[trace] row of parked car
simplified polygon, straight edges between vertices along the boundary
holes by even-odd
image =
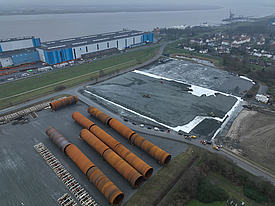
[[[159,127],[146,126],[146,128],[151,130],[152,129],[156,131],[167,132],[167,133],[171,133],[171,130],[169,129],[157,128]],[[142,128],[145,128],[145,125],[143,124],[137,124],[136,122],[132,122],[133,125],[137,125]],[[125,122],[128,122],[129,120],[127,118],[123,118]]]

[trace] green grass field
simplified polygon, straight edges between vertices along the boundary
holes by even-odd
[[[207,203],[202,203],[195,199],[193,199],[189,201],[186,205],[187,206],[225,206],[226,204],[226,202],[225,201],[221,202],[219,201],[211,203],[205,204]]]
[[[5,108],[47,95],[55,92],[54,89],[59,85],[63,85],[67,87],[67,88],[89,82],[92,75],[96,78],[99,77],[99,70],[103,70],[105,74],[109,74],[118,72],[137,65],[141,62],[142,63],[147,61],[153,57],[161,46],[153,46],[151,47],[147,47],[135,51],[127,52],[107,58],[102,59],[91,63],[77,66],[73,66],[68,68],[62,69],[39,75],[4,84],[0,86],[1,91],[0,96],[0,109]],[[137,61],[138,58],[140,62]]]
[[[254,201],[244,196],[242,188],[238,186],[236,186],[230,183],[225,179],[219,175],[213,174],[215,173],[210,172],[207,176],[208,179],[214,184],[224,189],[228,193],[229,197],[232,197],[233,196],[234,198],[245,202],[245,205],[261,206],[261,204],[257,203]],[[227,205],[227,202],[225,201],[220,202],[220,201],[215,202],[207,204],[199,202],[199,201],[195,199],[191,199],[186,206],[223,206]]]

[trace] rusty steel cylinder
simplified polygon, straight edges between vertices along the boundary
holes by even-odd
[[[124,197],[124,195],[100,170],[96,167],[93,167],[88,171],[87,176],[90,180],[90,181],[94,183],[94,184],[102,193],[108,200],[111,204],[111,205],[115,206],[119,205],[122,201]]]
[[[69,143],[70,142],[53,127],[51,126],[46,129],[47,134],[59,148],[61,148],[63,152],[67,154],[73,161],[90,180],[90,181],[94,183],[95,185],[108,200],[112,205],[119,205],[122,201],[124,197],[124,195],[92,162],[73,144]],[[61,138],[62,141],[66,141],[67,144],[63,147],[59,147],[58,143]],[[52,137],[52,136],[57,133],[61,135],[55,136],[57,137]]]
[[[88,113],[89,113],[103,122],[114,129],[130,141],[150,155],[160,162],[165,165],[168,164],[171,159],[171,155],[166,152],[155,145],[149,141],[145,139],[120,122],[114,118],[112,118],[105,114],[103,112],[92,106],[91,105],[88,109]],[[98,117],[103,117],[104,115],[104,119],[100,118]],[[109,118],[106,117],[108,116]]]
[[[139,172],[141,173],[144,178],[144,179],[148,179],[152,174],[153,172],[153,168],[151,167],[138,157],[125,147],[123,145],[108,134],[97,126],[98,125],[92,125],[94,126],[90,127],[90,131],[96,136],[104,143],[108,146],[113,150],[127,162]],[[122,149],[118,151],[117,149],[118,147],[122,148]]]
[[[80,133],[80,137],[85,141],[94,149],[112,166],[128,181],[130,182],[133,187],[138,187],[142,183],[143,179],[142,175],[139,173],[130,165],[123,159],[107,146],[88,130],[87,129],[83,129]]]
[[[91,126],[95,125],[94,124],[94,123],[85,117],[80,113],[79,112],[75,112],[72,114],[72,118],[82,126],[87,129],[89,130]]]
[[[130,142],[131,140],[131,136],[135,134],[136,133],[129,128],[117,120],[115,119],[111,119],[109,122],[109,126],[116,130],[118,132],[123,136],[127,138]]]
[[[72,95],[74,96],[67,97],[60,100],[55,101],[50,103],[50,106],[52,110],[55,110],[59,108],[63,107],[67,105],[76,104],[76,103],[78,100],[77,96],[76,95]]]
[[[102,121],[104,124],[109,125],[108,123],[112,118],[106,114],[96,108],[92,106],[91,105],[88,109],[88,113],[89,113],[93,116]]]
[[[153,168],[151,167],[138,157],[125,147],[119,142],[104,131],[91,121],[81,114],[77,112],[74,112],[72,116],[74,120],[94,134],[100,140],[114,151],[120,156],[134,168],[142,175],[144,179],[148,179],[151,176],[153,172]],[[117,145],[121,145],[120,147],[124,153],[122,153],[126,155],[123,156],[115,150],[119,146]]]
[[[66,147],[70,145],[69,141],[57,130],[52,126],[51,126],[47,128],[45,132],[46,132],[46,133],[53,142],[65,153],[65,151]]]
[[[167,165],[171,159],[171,155],[161,149],[149,141],[137,134],[133,134],[135,135],[132,135],[131,140],[135,145],[139,147],[144,151],[162,163],[162,164]]]

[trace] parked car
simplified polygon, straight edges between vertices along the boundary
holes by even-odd
[[[139,124],[139,127],[143,128],[144,126],[144,124]]]
[[[147,125],[147,129],[152,129],[152,127],[148,126]]]
[[[159,128],[158,127],[154,127],[155,132],[156,131],[159,131]]]

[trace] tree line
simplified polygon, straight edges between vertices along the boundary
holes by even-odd
[[[258,177],[254,176],[246,171],[237,166],[234,162],[225,156],[203,152],[200,156],[201,159],[199,165],[194,167],[186,172],[180,181],[177,188],[170,197],[165,200],[161,205],[176,206],[181,206],[187,204],[190,199],[195,198],[201,202],[205,203],[209,203],[217,201],[225,201],[230,197],[225,190],[211,183],[207,178],[208,173],[211,172],[222,176],[233,185],[241,187],[245,196],[259,203],[264,203],[267,205],[271,205],[275,203],[275,188],[272,183],[268,181],[262,177]]]

